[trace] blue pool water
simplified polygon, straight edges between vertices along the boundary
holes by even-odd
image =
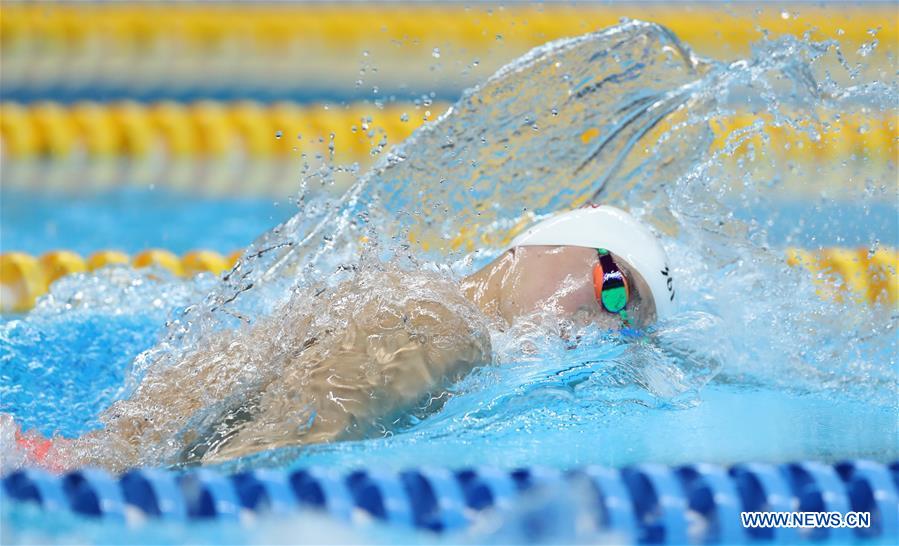
[[[538,50],[470,93],[435,128],[419,132],[337,201],[307,200],[298,213],[260,201],[180,201],[164,194],[118,193],[66,203],[24,194],[12,198],[40,213],[4,215],[4,250],[67,246],[83,252],[113,246],[129,250],[158,245],[179,251],[202,246],[222,251],[247,244],[273,223],[291,218],[257,242],[256,249],[272,249],[242,264],[244,275],[222,283],[208,276],[183,281],[158,273],[116,269],[62,279],[30,315],[0,324],[0,411],[12,413],[25,427],[70,438],[98,427],[98,415],[113,401],[125,397],[150,366],[176,365],[208,333],[239,329],[276,311],[288,295],[322,281],[346,279],[362,250],[397,256],[399,265],[457,275],[480,266],[502,249],[504,233],[530,213],[542,214],[593,199],[627,206],[656,226],[671,257],[678,288],[678,312],[637,342],[589,329],[573,351],[546,331],[529,339],[511,332],[491,332],[495,359],[450,386],[439,411],[409,413],[373,439],[270,450],[222,463],[222,471],[310,466],[400,468],[428,463],[446,467],[542,465],[566,469],[589,464],[661,463],[868,459],[887,463],[899,457],[895,312],[820,299],[810,273],[784,264],[785,246],[894,244],[897,240],[895,201],[867,198],[862,190],[824,203],[772,193],[751,159],[738,163],[707,153],[707,121],[730,111],[735,99],[791,76],[794,89],[759,97],[791,123],[804,120],[803,100],[847,111],[859,103],[888,102],[894,90],[846,88],[842,99],[823,99],[802,86],[815,46],[793,41],[768,44],[749,62],[730,66],[696,60],[670,34],[650,25],[626,24],[613,30]],[[205,540],[204,533],[241,542],[261,539],[223,525],[136,532],[135,541]],[[38,531],[30,508],[4,506],[4,518],[21,537],[70,537],[72,522],[62,517]],[[690,116],[651,145],[635,146],[664,116],[677,117],[687,103]],[[113,228],[112,203],[138,204],[131,229]],[[471,253],[450,244],[454,234],[472,231],[484,252]],[[588,127],[602,127],[608,140],[574,145]],[[809,166],[803,178],[809,196],[827,165]],[[378,529],[390,541],[417,540],[399,531]],[[88,217],[102,227],[74,235]],[[88,541],[104,541],[101,531],[85,526]],[[894,164],[885,168],[884,179],[896,175]],[[761,153],[755,161],[777,161]]]
[[[260,197],[209,198],[189,197],[162,189],[150,190],[124,187],[100,193],[86,193],[75,190],[69,193],[34,192],[0,187],[0,247],[4,252],[17,251],[39,254],[50,250],[65,249],[86,255],[101,249],[116,249],[131,253],[151,248],[164,248],[179,254],[195,249],[207,249],[225,253],[245,247],[260,233],[289,217],[296,209],[286,199],[282,202]]]
[[[226,253],[248,246],[257,235],[288,219],[297,210],[290,197],[278,200],[265,197],[206,197],[186,196],[164,189],[149,190],[125,187],[98,193],[65,195],[0,188],[0,250],[40,254],[51,250],[66,249],[86,255],[101,249],[117,249],[130,253],[152,248],[164,248],[180,254],[194,249],[208,249]],[[741,219],[767,218],[771,223],[767,230],[769,242],[774,245],[813,248],[821,246],[840,246],[861,247],[871,244],[871,233],[877,233],[881,245],[899,246],[899,225],[894,204],[878,201],[868,203],[823,201],[815,202],[785,198],[777,202],[773,208],[745,210],[740,215]],[[795,222],[796,217],[806,219],[800,229]]]

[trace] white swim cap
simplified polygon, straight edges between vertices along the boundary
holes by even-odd
[[[603,248],[622,258],[644,278],[650,289],[658,318],[664,318],[672,313],[675,291],[666,253],[658,240],[649,229],[626,212],[615,207],[591,205],[587,207],[557,214],[534,225],[513,239],[510,248],[522,246],[572,246],[592,248]]]

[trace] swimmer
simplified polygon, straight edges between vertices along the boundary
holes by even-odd
[[[457,282],[431,272],[405,271],[389,264],[361,269],[351,278],[330,289],[320,287],[294,294],[278,311],[243,329],[211,333],[176,364],[151,366],[130,397],[116,402],[100,416],[105,427],[76,439],[49,439],[16,430],[17,444],[30,455],[30,462],[59,470],[84,466],[101,466],[118,471],[141,465],[205,463],[224,460],[272,448],[364,438],[384,433],[391,423],[425,401],[441,400],[447,386],[475,368],[493,361],[489,331],[509,329],[523,318],[550,312],[576,329],[593,323],[604,329],[641,329],[670,312],[675,294],[665,252],[651,232],[626,212],[609,206],[590,206],[550,216],[516,237],[508,249],[482,269]]]

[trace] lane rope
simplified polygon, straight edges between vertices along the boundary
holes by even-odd
[[[10,159],[87,157],[92,158],[145,158],[160,155],[172,161],[182,158],[232,158],[236,156],[261,159],[320,154],[327,158],[332,142],[336,161],[368,163],[382,146],[401,142],[423,124],[440,116],[449,104],[392,103],[379,108],[369,104],[315,104],[199,101],[191,103],[83,102],[68,105],[52,102],[22,103],[0,102],[0,138],[4,154]],[[815,161],[835,157],[868,159],[886,162],[896,158],[899,128],[892,114],[819,112],[820,124],[795,127],[776,125],[771,115],[741,111],[715,120],[711,125],[715,139],[711,150],[725,149],[731,135],[762,123],[764,129],[736,144],[732,156],[739,157],[764,149],[790,160]],[[594,127],[580,136],[585,143],[600,132]],[[653,134],[660,134],[668,128],[664,122]]]
[[[18,252],[0,253],[0,312],[26,312],[34,306],[35,300],[47,292],[51,284],[62,276],[92,271],[108,266],[160,267],[177,276],[188,277],[202,273],[218,275],[231,268],[241,255],[241,249],[227,255],[211,250],[194,250],[179,256],[167,250],[154,248],[139,252],[131,256],[118,250],[102,250],[85,257],[68,250],[51,251],[39,256]],[[834,247],[815,251],[795,248],[788,249],[786,253],[787,265],[804,267],[813,273],[818,293],[824,298],[838,301],[851,300],[873,304],[896,305],[899,301],[899,249],[881,247],[874,252],[864,249]]]
[[[481,513],[490,510],[526,515],[509,520],[515,531],[533,536],[534,531],[558,526],[559,510],[534,510],[540,498],[560,494],[578,506],[579,527],[592,522],[592,531],[614,533],[617,542],[724,544],[763,542],[888,540],[899,532],[896,514],[899,508],[896,480],[899,464],[852,460],[835,464],[812,461],[779,464],[743,463],[728,467],[710,464],[640,465],[616,469],[594,466],[554,472],[529,467],[507,470],[485,467],[458,469],[406,469],[395,473],[366,468],[348,472],[316,467],[293,470],[251,470],[229,475],[207,468],[174,472],[155,469],[134,469],[118,477],[92,468],[55,476],[37,468],[22,468],[0,479],[0,495],[15,503],[29,503],[45,511],[62,512],[88,517],[123,520],[126,516],[152,520],[236,520],[247,515],[281,515],[309,511],[325,512],[344,524],[374,520],[404,529],[422,529],[437,533],[459,532],[478,522]],[[869,513],[869,526],[819,529],[812,533],[800,533],[793,529],[764,529],[742,526],[740,512],[801,511],[827,511]]]

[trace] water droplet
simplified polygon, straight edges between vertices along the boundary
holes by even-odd
[[[400,117],[400,121],[405,123],[409,121],[409,117],[408,113],[404,112],[403,112]]]
[[[789,19],[790,17],[790,15],[788,11],[784,10],[781,13],[781,18],[785,20]]]
[[[503,36],[501,34],[497,34],[495,38],[496,38],[497,41],[501,41],[503,40]]]
[[[857,51],[857,54],[863,57],[866,57],[874,52],[879,43],[879,42],[876,38],[870,42],[865,43],[861,45]]]
[[[555,108],[554,107],[551,111],[552,115],[554,116],[558,116],[558,110]]]
[[[868,259],[869,259],[873,258],[876,254],[880,245],[880,240],[875,238],[875,239],[872,245],[868,250],[867,255]]]
[[[283,131],[279,130],[277,132],[276,130],[275,137],[278,139],[282,138],[283,134]]]
[[[440,58],[440,50],[438,47],[434,47],[432,51],[432,57],[436,58]]]

